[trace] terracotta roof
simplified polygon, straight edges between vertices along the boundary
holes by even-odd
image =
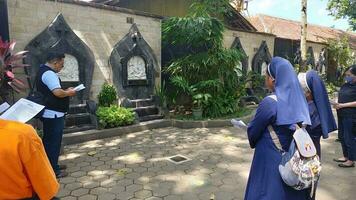
[[[256,29],[261,32],[265,32],[273,34],[280,38],[295,40],[300,40],[300,32],[301,34],[300,22],[296,21],[279,18],[266,15],[261,15],[261,14],[249,18],[249,20]],[[348,32],[337,29],[316,25],[308,24],[307,33],[307,40],[311,42],[326,43],[328,39],[336,39],[346,35],[349,39],[351,47],[356,50],[356,33],[352,32]]]
[[[231,28],[234,29],[244,30],[249,31],[256,32],[257,30],[247,19],[238,12],[235,8],[230,5],[229,7],[229,11],[226,12],[224,18],[226,25]]]

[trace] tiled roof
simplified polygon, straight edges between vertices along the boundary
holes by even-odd
[[[249,18],[249,20],[256,29],[261,32],[271,33],[275,35],[280,38],[295,40],[300,40],[301,29],[300,26],[300,22],[296,21],[279,18],[266,15],[261,15],[261,14]],[[344,36],[348,36],[350,44],[353,49],[356,49],[356,33],[352,32],[348,32],[337,29],[316,25],[308,24],[307,31],[307,40],[313,42],[322,43],[326,43],[328,39],[336,39]]]

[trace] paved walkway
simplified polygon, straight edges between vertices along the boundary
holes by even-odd
[[[208,200],[212,197],[217,200],[243,199],[246,184],[253,153],[248,144],[246,134],[235,128],[191,129],[166,128],[134,133],[119,137],[92,141],[80,144],[67,146],[64,154],[61,158],[61,163],[67,164],[70,176],[60,180],[61,184],[61,190],[58,196],[65,200],[78,199],[89,200],[94,199],[105,200],[113,199],[128,200],[147,199],[152,200],[167,199]],[[317,200],[352,200],[356,198],[356,169],[340,169],[331,159],[340,155],[340,144],[335,142],[336,133],[331,138],[322,142],[323,158],[323,172],[317,194]],[[177,154],[185,155],[192,160],[178,165],[165,160],[166,158]]]

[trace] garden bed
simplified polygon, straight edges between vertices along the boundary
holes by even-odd
[[[198,120],[190,120],[168,119],[150,121],[146,122],[142,122],[137,124],[126,126],[114,128],[97,130],[91,130],[73,133],[65,134],[63,137],[63,144],[67,145],[85,142],[87,141],[106,138],[113,137],[135,132],[154,129],[170,127],[175,127],[184,129],[195,128],[206,128],[227,127],[232,126],[231,121],[230,123],[231,118],[235,118],[239,116],[234,116],[230,118],[220,119]],[[243,121],[248,122],[251,120],[254,114],[254,110],[251,109],[248,115],[238,117]]]
[[[191,113],[184,114],[180,114],[171,116],[171,119],[180,120],[192,121],[213,120],[222,120],[226,119],[237,118],[251,114],[254,109],[255,106],[251,106],[249,107],[243,108],[234,113],[226,115],[226,116],[219,117],[215,118],[207,117],[203,117],[200,119],[195,119],[191,114]]]

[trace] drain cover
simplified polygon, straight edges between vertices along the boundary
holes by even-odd
[[[190,159],[185,156],[181,155],[175,155],[173,156],[168,158],[168,160],[176,164],[178,164],[189,161]]]

